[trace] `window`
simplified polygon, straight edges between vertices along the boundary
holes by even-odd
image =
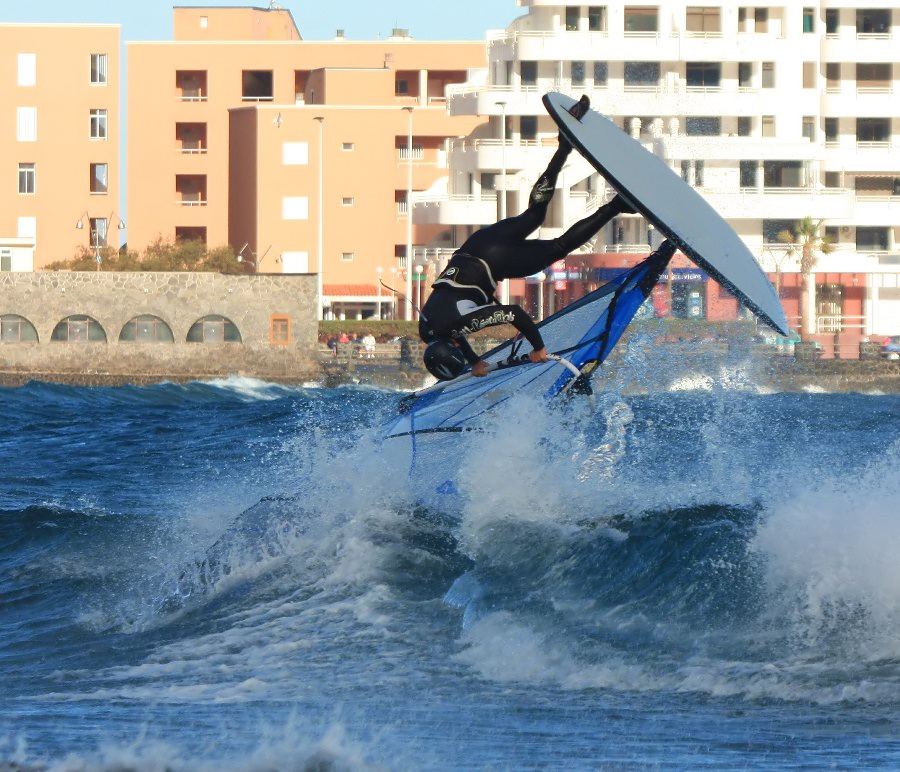
[[[107,119],[107,109],[90,109],[90,139],[107,139],[108,132]]]
[[[762,73],[761,84],[762,88],[775,88],[775,62],[762,62]]]
[[[719,62],[687,62],[685,66],[686,83],[689,88],[717,88],[720,86],[721,66]]]
[[[605,62],[594,62],[593,70],[594,72],[594,87],[605,87],[608,83],[608,63],[604,61]]]
[[[354,150],[355,146],[353,142],[343,142],[342,145],[342,150],[345,151],[349,152]]]
[[[18,163],[18,190],[19,194],[35,194],[35,163]]]
[[[686,8],[686,31],[690,33],[700,34],[721,32],[721,9],[717,8],[703,7],[689,7]]]
[[[204,101],[208,98],[207,79],[207,71],[196,71],[178,70],[175,77],[176,93],[179,98],[184,101]]]
[[[107,336],[101,325],[94,319],[85,315],[72,315],[59,322],[54,329],[51,335],[51,341],[58,342],[80,343],[91,342],[107,342]]]
[[[355,201],[354,197],[342,197],[341,202],[343,206],[347,207],[351,207],[354,205]]]
[[[888,63],[856,63],[856,73],[857,87],[858,91],[871,91],[889,93],[892,83],[892,64]]]
[[[20,53],[17,57],[17,85],[21,87],[31,87],[36,85],[36,53]]]
[[[861,9],[856,11],[856,30],[857,34],[871,35],[886,35],[890,32],[891,22],[891,9]]]
[[[269,70],[244,70],[242,73],[242,100],[254,102],[273,101],[273,71]]]
[[[520,119],[520,134],[522,140],[533,140],[537,138],[537,117],[533,115],[523,115]]]
[[[890,141],[891,127],[891,118],[858,118],[856,122],[857,125],[856,136],[858,142],[869,142],[886,143]]]
[[[879,251],[887,251],[889,242],[889,229],[886,227],[866,227],[856,226],[856,246],[857,250]]]
[[[175,226],[175,239],[177,243],[181,243],[191,241],[199,242],[203,244],[207,244],[207,228],[204,226]]]
[[[309,199],[305,196],[295,196],[293,197],[287,196],[283,198],[282,209],[282,216],[284,220],[308,220],[309,216]]]
[[[108,226],[108,220],[105,218],[89,218],[89,225],[90,243],[92,247],[103,247],[107,246]]]
[[[91,54],[90,59],[90,83],[93,85],[103,85],[107,83],[108,74],[107,69],[107,54]]]
[[[537,80],[538,70],[536,61],[523,61],[520,62],[520,72],[521,84],[524,86],[533,86],[537,84]]]
[[[743,137],[748,137],[752,135],[752,118],[749,116],[739,116],[737,120],[738,136]]]
[[[202,29],[207,29],[209,20],[208,16],[204,15],[202,17],[201,15],[199,22],[201,30]]]
[[[816,88],[817,84],[816,71],[816,62],[802,62],[802,68],[803,89],[811,89]]]
[[[570,66],[571,68],[571,77],[572,85],[579,86],[583,85],[585,81],[585,63],[582,61],[573,61]]]
[[[626,34],[631,33],[654,33],[658,31],[658,8],[648,8],[628,7],[626,6],[624,10],[624,29]]]
[[[793,234],[796,230],[799,223],[795,220],[785,219],[763,219],[762,224],[763,239],[764,243],[770,244],[785,243],[781,240],[780,235],[786,232]]]
[[[177,203],[183,206],[206,206],[208,202],[207,191],[207,175],[197,174],[190,175],[184,174],[176,174],[175,179],[175,185],[176,195],[178,196]]]
[[[0,316],[0,342],[6,343],[27,342],[38,342],[38,335],[36,329],[28,319],[16,314],[5,314]],[[9,250],[0,250],[0,270],[5,271],[12,270],[7,261],[11,261],[11,254]]]
[[[763,161],[763,171],[764,187],[769,188],[797,188],[804,187],[805,179],[805,171],[804,164],[799,161],[777,160]]]
[[[409,81],[405,78],[397,78],[395,85],[395,95],[404,96],[409,94]]]
[[[576,6],[567,6],[565,10],[565,27],[567,31],[577,31],[579,26],[580,12],[580,7]]]
[[[738,67],[738,82],[739,88],[752,88],[753,68],[752,63],[748,62],[739,62]]]
[[[827,188],[841,188],[841,172],[827,171],[824,174],[824,186]]]
[[[721,120],[718,116],[694,117],[688,116],[685,121],[685,132],[687,136],[721,136]]]
[[[839,9],[825,9],[825,27],[826,35],[839,35]]]
[[[841,86],[841,64],[832,62],[833,63],[825,63],[826,91],[839,91]]]
[[[291,341],[291,321],[290,316],[286,315],[277,314],[270,317],[270,343],[274,345],[288,345]]]
[[[761,133],[763,137],[775,137],[775,116],[769,115],[764,115],[761,119]]]
[[[341,252],[341,260],[344,262],[352,262],[354,259],[355,253],[351,252]]]
[[[759,166],[757,160],[741,160],[739,163],[739,173],[740,181],[739,183],[741,188],[757,188],[758,170]]]
[[[283,142],[282,161],[283,165],[308,165],[309,161],[309,142]]]
[[[804,7],[803,12],[803,33],[815,33],[815,25],[816,9],[809,7]]]
[[[191,326],[186,338],[186,342],[191,343],[216,344],[220,343],[243,342],[240,333],[236,325],[230,320],[223,316],[217,315],[209,315],[200,319]]]
[[[0,249],[0,272],[12,272],[12,253],[11,249]],[[2,318],[0,318],[0,341],[4,340],[2,333]]]
[[[121,330],[119,337],[119,342],[174,343],[174,336],[172,330],[166,322],[154,315],[139,315],[126,323]]]
[[[201,154],[207,152],[207,123],[186,123],[178,122],[175,126],[176,143],[182,154]]]
[[[17,107],[17,141],[22,142],[32,142],[37,140],[36,122],[37,120],[37,107]]]
[[[802,119],[802,136],[811,142],[815,142],[815,126],[816,120],[814,116],[804,116]]]
[[[626,88],[631,87],[638,87],[657,86],[660,76],[660,62],[626,62],[624,70],[624,80]]]
[[[103,194],[108,193],[108,165],[105,163],[92,163],[90,166],[90,193]]]
[[[591,31],[607,31],[607,10],[606,6],[590,6],[588,9],[588,29]]]

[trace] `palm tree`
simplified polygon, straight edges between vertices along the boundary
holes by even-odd
[[[815,220],[810,217],[805,217],[797,223],[794,229],[781,231],[777,237],[780,242],[788,244],[787,254],[799,257],[799,266],[802,279],[800,298],[800,334],[803,339],[812,334],[815,317],[815,288],[813,272],[818,260],[817,253],[828,254],[834,251],[835,247],[831,237],[820,232],[823,220]]]

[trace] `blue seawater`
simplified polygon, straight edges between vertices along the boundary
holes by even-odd
[[[214,383],[97,389],[35,384],[0,392],[0,768],[61,770],[504,769],[897,769],[900,756],[900,397],[874,394],[772,393],[744,385],[695,383],[642,394],[601,393],[592,414],[578,405],[552,410],[523,398],[509,402],[483,431],[456,437],[452,461],[433,471],[453,482],[435,496],[378,434],[401,395],[357,387],[326,390],[231,379]]]

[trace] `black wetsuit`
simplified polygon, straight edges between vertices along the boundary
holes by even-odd
[[[447,266],[434,282],[432,292],[421,311],[419,327],[420,338],[427,343],[439,338],[451,338],[458,344],[469,362],[473,364],[479,359],[466,341],[465,336],[485,327],[507,323],[514,325],[537,350],[545,347],[539,331],[527,313],[519,305],[501,305],[495,297],[497,282],[504,279],[527,277],[547,268],[585,243],[616,215],[629,210],[618,198],[601,207],[593,214],[577,223],[558,238],[547,240],[526,238],[543,223],[555,188],[557,177],[571,149],[567,143],[561,144],[546,170],[531,190],[528,208],[520,214],[485,227],[473,233],[453,255]]]

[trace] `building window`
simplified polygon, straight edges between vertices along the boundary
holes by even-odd
[[[805,186],[806,171],[803,163],[799,161],[787,161],[771,160],[763,162],[763,179],[765,188],[769,189],[792,188],[800,188]]]
[[[253,102],[272,101],[274,97],[273,86],[273,71],[269,70],[244,70],[242,73],[242,100]]]
[[[641,88],[650,87],[657,87],[660,76],[660,62],[626,62],[624,70],[624,82],[626,88],[633,87]]]
[[[565,10],[565,29],[568,31],[577,31],[579,27],[580,11],[580,7],[576,6],[567,6]]]
[[[839,9],[825,9],[825,27],[826,35],[839,35]]]
[[[687,62],[685,66],[686,83],[689,88],[719,88],[721,76],[721,65],[717,62]]]
[[[814,8],[804,7],[803,12],[803,33],[815,33],[815,23],[816,11]]]
[[[341,202],[343,206],[347,207],[351,207],[354,205],[355,201],[354,197],[342,197]]]
[[[18,163],[18,190],[19,194],[35,194],[35,163]]]
[[[205,15],[203,15],[202,17],[201,15],[199,22],[201,30],[202,29],[207,29],[208,27],[209,17]]]
[[[771,115],[764,115],[761,119],[761,135],[764,137],[775,137],[775,116]]]
[[[343,142],[342,145],[342,150],[345,151],[353,151],[355,146],[353,142]]]
[[[102,326],[94,319],[85,315],[72,315],[59,322],[54,329],[51,335],[51,341],[58,342],[80,343],[89,342],[107,342],[107,336]]]
[[[108,83],[107,54],[91,54],[90,59],[90,83],[93,85],[104,85]]]
[[[207,228],[204,226],[176,226],[175,231],[175,239],[177,243],[181,243],[191,241],[195,241],[205,245],[207,242]]]
[[[571,68],[571,81],[573,86],[583,86],[585,81],[585,63],[582,61],[573,61],[570,66]]]
[[[90,166],[90,192],[96,194],[104,194],[108,193],[108,165],[105,163],[92,163]]]
[[[291,341],[291,320],[289,315],[272,315],[270,318],[270,343],[274,345],[288,345]]]
[[[410,92],[408,79],[404,78],[397,78],[395,82],[395,96],[407,96]]]
[[[36,329],[28,319],[16,314],[5,314],[0,317],[0,342],[6,343],[29,342],[38,342],[38,335]],[[7,261],[11,262],[11,254],[7,254],[10,250],[1,250],[0,255],[0,270],[7,271],[12,270]]]
[[[176,93],[179,99],[186,101],[204,101],[208,98],[207,79],[207,71],[197,71],[177,70],[175,76],[176,84]]]
[[[748,62],[739,62],[738,67],[738,82],[739,88],[752,88],[753,68],[752,63]]]
[[[650,8],[628,7],[626,6],[624,10],[624,29],[626,34],[631,33],[656,33],[658,30],[658,8]]]
[[[523,61],[520,62],[520,73],[521,85],[526,86],[535,86],[537,83],[538,72],[537,61]]]
[[[857,250],[886,252],[888,250],[889,242],[889,228],[885,227],[870,227],[856,226],[856,246]]]
[[[804,116],[802,119],[802,136],[811,142],[815,142],[815,126],[816,120],[814,116]]]
[[[816,69],[816,62],[803,62],[802,67],[803,89],[809,89],[816,88],[817,84]]]
[[[721,119],[717,116],[692,116],[685,119],[685,132],[687,136],[721,136]]]
[[[283,165],[308,165],[309,161],[309,142],[283,142],[282,161]]]
[[[90,109],[90,139],[105,140],[108,136],[107,113],[107,109]]]
[[[721,33],[721,10],[718,8],[694,7],[686,7],[686,32],[697,34]]]
[[[604,61],[602,62],[594,62],[593,68],[594,78],[594,87],[606,87],[608,83],[608,63]]]
[[[178,196],[177,201],[181,206],[206,206],[208,201],[207,192],[207,175],[196,174],[186,175],[176,175],[175,180],[176,195]]]
[[[758,172],[759,166],[757,160],[741,160],[739,164],[740,188],[757,188]]]
[[[890,141],[891,129],[891,118],[857,118],[856,123],[856,136],[857,142],[870,143],[887,143]]]
[[[119,337],[119,342],[174,343],[174,336],[170,327],[165,321],[154,315],[139,315],[126,323],[121,330]]]
[[[824,186],[827,188],[841,188],[841,172],[827,171],[824,174]]]
[[[217,315],[209,315],[200,319],[192,325],[187,334],[186,341],[190,343],[216,344],[221,343],[241,343],[242,339],[237,326],[230,320],[223,316]]]
[[[762,62],[762,73],[761,84],[762,88],[775,88],[775,62]]]
[[[607,31],[607,10],[606,6],[590,6],[588,9],[588,30],[595,31],[603,32]]]
[[[12,272],[12,251],[9,249],[0,249],[0,272]],[[1,336],[0,340],[2,340]]]
[[[890,33],[891,23],[891,9],[861,9],[856,11],[856,34],[885,36]]]
[[[17,57],[17,85],[21,87],[32,87],[36,85],[36,53],[20,53]]]
[[[737,120],[738,136],[743,137],[748,137],[752,135],[752,118],[749,116],[739,116]]]
[[[297,221],[309,219],[309,201],[308,197],[302,196],[295,196],[293,197],[287,196],[282,198],[282,218],[285,220],[295,220]]]
[[[537,116],[531,115],[523,115],[520,119],[520,133],[521,139],[526,141],[531,140],[535,140],[537,137]]]
[[[352,262],[354,259],[355,253],[351,252],[341,252],[341,260],[344,262]]]
[[[207,123],[184,123],[178,122],[175,126],[176,144],[181,153],[186,154],[201,154],[207,152]]]
[[[32,142],[37,140],[36,131],[37,107],[17,107],[17,141],[22,142]]]

